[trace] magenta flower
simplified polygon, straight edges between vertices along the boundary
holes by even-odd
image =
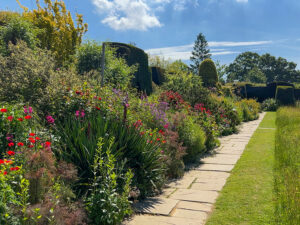
[[[80,111],[78,110],[75,112],[75,116],[78,117],[79,117],[80,113]]]
[[[27,114],[32,114],[33,112],[32,106],[31,108],[30,105],[27,109],[27,106],[24,106],[24,113]]]
[[[85,112],[83,111],[81,111],[81,117],[82,119],[85,115]]]
[[[54,124],[55,120],[54,119],[51,115],[47,115],[49,116],[46,116],[46,119],[49,124]]]

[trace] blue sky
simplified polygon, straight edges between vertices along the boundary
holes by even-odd
[[[213,59],[218,60],[223,64],[227,64],[233,61],[238,54],[245,51],[254,51],[260,54],[268,52],[273,55],[283,57],[295,62],[300,66],[300,0],[295,0],[65,0],[67,7],[73,14],[78,13],[83,14],[85,22],[89,24],[89,29],[84,38],[100,41],[114,41],[128,43],[132,42],[152,55],[160,55],[172,59],[181,59],[187,62],[195,40],[198,33],[202,32],[206,37],[209,43]],[[0,10],[8,10],[21,11],[15,0],[0,0]],[[22,4],[30,8],[35,7],[35,0],[21,0]]]

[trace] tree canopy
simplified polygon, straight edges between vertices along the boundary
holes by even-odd
[[[297,64],[293,62],[290,62],[285,59],[281,57],[276,58],[268,53],[260,56],[259,54],[252,52],[244,52],[237,56],[233,63],[232,63],[227,67],[226,72],[228,74],[227,81],[231,82],[235,80],[242,81],[249,81],[257,83],[266,82],[281,81],[292,82],[296,82],[300,80],[300,72],[296,70]]]
[[[193,62],[192,63],[190,66],[192,70],[195,74],[198,74],[200,64],[203,60],[211,57],[210,51],[208,47],[208,43],[206,40],[205,36],[201,33],[199,33],[193,47],[192,55],[189,59]]]

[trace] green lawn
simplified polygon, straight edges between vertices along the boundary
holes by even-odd
[[[254,134],[246,148],[241,158],[236,165],[232,172],[216,203],[214,212],[209,219],[206,225],[221,225],[226,224],[230,225],[241,224],[246,225],[250,224],[257,225],[272,224],[274,217],[274,191],[273,172],[274,160],[275,138],[275,127],[276,113],[268,112],[259,127]],[[271,129],[259,129],[261,128],[273,128]]]

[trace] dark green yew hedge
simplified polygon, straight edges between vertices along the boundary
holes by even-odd
[[[107,42],[110,46],[116,49],[117,56],[119,57],[123,57],[126,61],[129,66],[133,65],[138,64],[138,68],[135,74],[135,78],[133,80],[133,86],[137,87],[140,91],[143,91],[149,94],[152,92],[152,79],[150,70],[148,64],[148,56],[143,50],[136,47],[135,46],[123,43],[113,42]]]

